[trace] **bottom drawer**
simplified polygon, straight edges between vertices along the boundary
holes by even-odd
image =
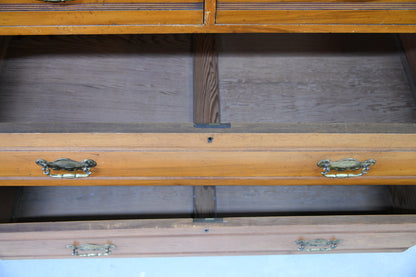
[[[0,244],[0,257],[5,258],[66,258],[72,255],[87,256],[102,256],[110,254],[115,257],[150,256],[173,256],[267,254],[326,252],[376,252],[403,251],[416,244],[416,216],[412,215],[393,216],[387,215],[368,215],[364,216],[336,216],[288,217],[224,218],[222,222],[214,223],[195,223],[190,219],[179,219],[103,221],[14,224],[1,225]]]
[[[165,256],[238,255],[359,252],[382,252],[403,251],[416,244],[416,216],[413,212],[414,187],[408,186],[286,186],[270,187],[258,186],[228,187],[222,186],[210,191],[212,198],[199,194],[191,187],[33,187],[19,188],[16,194],[12,187],[2,188],[3,206],[9,202],[9,214],[6,207],[2,207],[0,230],[0,259],[63,258],[93,256],[134,257]],[[202,215],[196,213],[210,206],[214,209]],[[14,202],[10,200],[13,194],[17,195]]]

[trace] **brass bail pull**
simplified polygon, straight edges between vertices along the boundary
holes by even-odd
[[[98,164],[94,160],[86,159],[80,162],[65,158],[61,158],[56,160],[52,162],[49,162],[43,159],[39,159],[35,161],[36,164],[42,167],[43,174],[47,175],[54,178],[61,178],[70,179],[79,178],[83,178],[87,177],[91,175],[91,168],[96,166]],[[83,171],[83,173],[74,173],[52,174],[50,169],[54,170],[75,171]]]
[[[369,159],[361,162],[355,159],[351,158],[346,158],[348,159],[344,159],[337,161],[332,161],[328,159],[322,160],[317,163],[317,166],[323,168],[322,175],[328,178],[344,178],[357,177],[361,176],[365,174],[369,171],[370,167],[374,165],[377,162],[373,159]],[[328,174],[332,170],[340,172],[348,170],[358,170],[361,169],[361,173],[342,173]]]
[[[75,243],[70,245],[66,245],[66,248],[72,249],[72,254],[73,256],[84,257],[92,257],[103,256],[107,256],[111,254],[111,249],[116,247],[114,244],[108,243],[102,245],[94,244],[86,244],[80,245]],[[85,251],[88,253],[81,253],[78,251]]]
[[[49,3],[65,3],[67,1],[74,1],[72,0],[39,0],[37,1],[41,1]]]
[[[329,251],[334,249],[340,244],[341,240],[337,239],[332,240],[322,239],[316,239],[308,241],[304,240],[299,240],[295,241],[295,244],[299,245],[298,251],[308,252],[320,252]]]

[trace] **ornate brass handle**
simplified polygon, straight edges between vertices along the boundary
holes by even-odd
[[[323,168],[322,175],[329,178],[341,178],[358,177],[363,175],[368,172],[370,166],[374,165],[377,162],[373,159],[369,159],[362,162],[356,160],[356,159],[350,158],[337,161],[332,161],[328,159],[322,160],[317,163],[317,166]],[[332,170],[341,172],[347,170],[356,170],[361,169],[361,173],[347,173],[327,174]]]
[[[63,3],[67,1],[74,1],[72,0],[37,0],[40,1],[51,3]]]
[[[45,175],[56,178],[64,178],[68,179],[81,178],[88,177],[92,173],[90,168],[94,167],[98,164],[94,160],[86,159],[80,162],[65,158],[55,160],[54,162],[49,162],[43,159],[39,159],[35,161],[38,165],[42,167],[42,170]],[[74,171],[81,170],[85,173],[77,173],[55,174],[51,174],[51,169],[55,170],[59,170]]]
[[[342,240],[336,239],[332,240],[320,239],[316,239],[314,240],[307,241],[303,240],[299,240],[295,241],[295,244],[299,245],[299,246],[298,250],[301,251],[308,252],[325,251],[329,251],[335,249],[341,241]],[[312,247],[313,248],[308,248],[308,247]]]
[[[66,248],[68,248],[72,249],[72,254],[73,256],[84,257],[92,257],[103,256],[107,256],[111,254],[111,249],[116,247],[114,244],[108,243],[102,245],[92,244],[86,244],[80,245],[75,243],[70,245],[66,245]],[[80,254],[79,251],[88,251],[88,253],[86,253]]]

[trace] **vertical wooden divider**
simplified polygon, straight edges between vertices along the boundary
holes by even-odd
[[[218,69],[217,54],[215,48],[215,36],[212,34],[199,34],[194,36],[193,44],[194,54],[194,80],[193,105],[194,123],[201,124],[220,123],[220,112],[218,78]],[[194,218],[211,218],[216,217],[216,186],[207,186],[199,187],[195,186],[193,189],[194,209]]]
[[[409,82],[409,85],[415,99],[416,99],[416,34],[401,34],[400,39],[403,53],[402,58],[403,67],[407,78]]]
[[[393,186],[389,186],[389,190],[391,197],[392,205],[393,209],[395,209],[399,211],[407,212],[412,211],[412,212],[416,211],[416,186],[408,185],[410,186],[404,185],[395,186],[391,185]]]
[[[220,123],[220,112],[218,78],[218,67],[217,54],[215,50],[215,35],[211,34],[199,34],[194,36],[194,73],[193,71],[194,76],[193,81],[194,81],[193,104],[194,123],[203,124],[216,123]]]
[[[3,61],[6,55],[8,46],[10,41],[10,37],[4,37],[0,36],[0,71],[1,73],[2,64],[3,66]]]
[[[217,1],[215,0],[205,0],[204,3],[204,25],[213,25],[215,24],[217,5]]]
[[[12,220],[14,207],[17,191],[17,187],[2,187],[0,193],[0,222],[9,222]],[[2,67],[4,58],[5,58],[10,39],[10,37],[0,37],[0,74]]]
[[[400,37],[403,52],[402,59],[403,66],[409,82],[409,85],[413,93],[414,97],[416,101],[416,34],[401,34]],[[416,211],[416,186],[389,186],[389,189],[391,196],[393,208],[404,211]]]
[[[15,204],[17,197],[18,192],[18,188],[16,187],[1,187],[0,194],[0,223],[8,223],[12,221],[13,221]]]

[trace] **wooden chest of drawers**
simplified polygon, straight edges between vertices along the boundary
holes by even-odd
[[[121,34],[144,33],[224,33],[237,32],[241,33],[254,32],[306,32],[310,33],[325,32],[337,32],[341,33],[358,32],[370,33],[377,32],[400,33],[415,33],[416,3],[412,0],[395,1],[391,0],[361,1],[311,0],[307,1],[247,0],[202,1],[196,0],[171,0],[167,1],[153,0],[149,1],[141,0],[120,1],[116,0],[103,1],[89,0],[43,0],[29,0],[9,1],[5,0],[0,2],[0,27],[3,35],[42,34]]]
[[[342,252],[401,251],[415,244],[414,189],[416,182],[416,136],[414,90],[414,37],[381,34],[331,35],[260,34],[186,35],[138,35],[142,33],[313,32],[415,32],[415,3],[367,2],[312,2],[300,5],[296,2],[159,2],[129,1],[44,3],[32,1],[11,2],[3,1],[0,5],[0,28],[3,35],[64,34],[119,34],[132,33],[136,35],[88,36],[20,36],[3,38],[0,84],[0,179],[5,224],[0,225],[0,257],[5,258],[50,258],[78,254],[130,256],[269,254],[326,251]],[[170,201],[180,196],[173,191],[158,216],[148,211],[140,214],[107,216],[94,214],[83,216],[18,216],[7,211],[19,209],[24,197],[12,199],[17,187],[34,186],[54,186],[57,194],[63,189],[96,186],[169,186],[196,186],[188,203],[193,211],[169,215]],[[244,193],[243,185],[249,186],[263,200],[269,192],[264,185],[280,185],[282,190],[325,204],[327,196],[317,196],[336,184],[345,189],[339,203],[347,203],[358,187],[345,185],[366,185],[369,192],[381,189],[391,196],[385,206],[375,209],[362,208],[337,210],[333,204],[313,212],[311,205],[292,213],[269,203],[266,210],[258,210],[258,202],[245,202],[246,209],[231,206],[231,211],[217,209],[217,199],[226,194],[221,203],[230,203]],[[81,165],[77,171],[47,170],[34,162],[40,159],[51,162],[61,158],[79,161],[90,159],[97,163],[87,178],[73,178],[84,174]],[[374,160],[372,164],[322,167],[320,161],[340,161],[351,158],[359,162]],[[26,188],[24,193],[36,195],[37,188]],[[227,194],[228,186],[236,186],[238,192]],[[26,223],[37,221],[61,220],[70,222]],[[311,185],[322,185],[315,191],[306,193]],[[78,201],[70,189],[65,196]],[[214,186],[226,186],[217,195]]]

